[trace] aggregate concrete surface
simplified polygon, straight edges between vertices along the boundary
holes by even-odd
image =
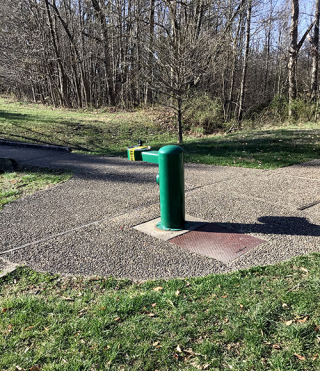
[[[320,220],[320,160],[275,170],[264,170],[189,164],[185,164],[186,204],[186,213],[194,218],[217,223],[230,229],[260,238],[266,241],[228,264],[190,252],[167,241],[161,240],[132,228],[137,225],[159,217],[159,190],[155,180],[157,165],[140,162],[131,162],[124,158],[85,155],[38,148],[23,148],[0,144],[0,156],[14,159],[21,165],[69,169],[75,173],[72,179],[54,187],[22,198],[5,206],[0,213],[0,264],[25,264],[36,270],[56,273],[107,276],[132,279],[136,281],[162,278],[200,276],[231,271],[253,266],[270,264],[319,250]]]

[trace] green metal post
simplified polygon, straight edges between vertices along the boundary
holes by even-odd
[[[150,151],[148,147],[140,147],[138,146],[128,147],[128,159],[132,161],[141,161],[153,163],[159,165],[159,173],[156,178],[156,182],[159,184],[160,190],[160,207],[161,221],[157,223],[157,227],[163,230],[180,230],[186,227],[185,216],[185,202],[184,179],[184,171],[183,150],[181,147],[174,145],[168,145],[163,147],[158,151]]]
[[[185,203],[184,180],[184,171],[183,150],[181,147],[173,145],[169,145],[161,148],[158,152],[159,176],[157,180],[160,187],[160,208],[161,220],[157,225],[158,228],[165,230],[181,230],[185,225]]]

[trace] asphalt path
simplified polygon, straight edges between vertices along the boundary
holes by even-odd
[[[186,250],[168,241],[161,240],[139,231],[132,227],[160,216],[159,205],[159,190],[155,180],[157,165],[140,162],[131,162],[124,158],[85,155],[41,148],[26,148],[0,144],[0,156],[15,159],[19,165],[66,169],[74,171],[73,179],[52,188],[22,198],[5,206],[0,213],[0,271],[2,258],[13,264],[25,264],[39,271],[58,272],[62,274],[112,276],[120,278],[129,278],[137,281],[162,278],[200,276],[278,262],[319,250],[320,224],[320,159],[306,163],[276,170],[265,170],[190,164],[185,164],[186,213],[192,217],[219,224],[232,230],[260,238],[266,241],[228,264]]]

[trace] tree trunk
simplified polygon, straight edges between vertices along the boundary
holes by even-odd
[[[81,86],[83,94],[84,101],[86,107],[90,102],[90,93],[89,86],[84,69],[83,65],[83,61],[81,57],[80,53],[75,41],[74,37],[71,32],[67,24],[62,17],[58,8],[57,7],[56,3],[54,1],[52,4],[48,2],[48,4],[52,7],[56,14],[63,27],[68,38],[72,48],[71,48],[74,53],[74,58],[76,61],[78,65],[80,72],[81,82]],[[82,108],[82,104],[81,102],[81,106]]]
[[[182,99],[180,96],[177,101],[178,115],[178,144],[182,143],[183,139],[182,132]]]
[[[71,107],[70,102],[68,98],[68,94],[67,90],[68,86],[68,79],[65,73],[61,58],[56,40],[55,30],[54,30],[52,17],[50,12],[48,0],[45,1],[46,5],[46,6],[48,21],[50,29],[51,40],[55,54],[57,59],[58,67],[59,83],[60,87],[59,91],[61,99],[61,104],[64,106]]]
[[[295,118],[295,110],[293,106],[297,96],[296,70],[298,50],[298,28],[299,6],[299,0],[291,0],[291,21],[290,38],[291,40],[289,52],[288,72],[289,88],[289,118]]]
[[[239,104],[238,121],[238,127],[241,128],[243,115],[243,106],[245,91],[245,87],[247,71],[248,60],[250,41],[250,32],[251,22],[252,4],[252,0],[249,0],[247,12],[246,32],[245,47],[245,51],[243,63],[242,77],[241,81],[240,94]]]
[[[232,114],[231,114],[233,98],[234,88],[235,82],[235,78],[237,67],[237,61],[238,57],[237,50],[237,46],[239,38],[242,20],[243,20],[243,12],[241,11],[239,15],[239,19],[235,36],[233,43],[233,55],[232,68],[230,80],[230,87],[229,91],[228,102],[226,112],[226,120],[230,122],[231,118]],[[242,9],[244,1],[245,0],[241,0],[241,9]]]
[[[148,64],[147,69],[148,67],[148,71],[150,83],[152,86],[153,80],[153,55],[152,51],[154,38],[154,29],[155,7],[155,0],[150,0],[150,4],[149,25],[149,47]],[[152,91],[149,87],[149,82],[147,81],[146,85],[145,100],[145,104],[148,103],[152,103],[153,99],[152,95]]]
[[[312,61],[311,82],[311,100],[314,101],[317,99],[318,83],[318,72],[319,50],[319,31],[320,9],[320,0],[316,0],[315,22],[313,36],[311,39],[312,53]]]

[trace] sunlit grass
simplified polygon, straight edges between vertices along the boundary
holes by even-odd
[[[13,201],[22,196],[33,193],[37,191],[49,188],[58,183],[68,180],[72,176],[70,172],[66,172],[57,170],[41,169],[32,169],[27,170],[0,174],[0,210],[6,204]]]
[[[313,254],[285,263],[199,278],[162,280],[136,284],[129,281],[110,278],[61,277],[48,274],[37,273],[27,268],[21,268],[0,280],[0,368],[13,371],[17,365],[26,370],[36,365],[42,370],[226,370],[316,370],[320,368],[319,354],[320,292],[319,254]]]

